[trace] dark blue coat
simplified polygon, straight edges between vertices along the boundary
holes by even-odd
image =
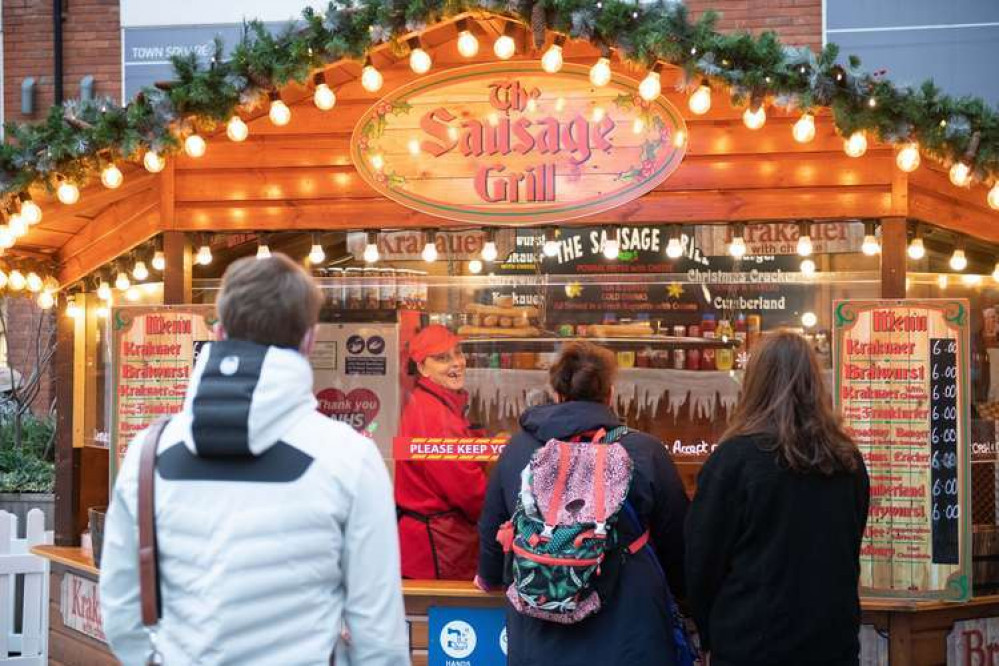
[[[616,590],[598,613],[577,624],[564,626],[523,616],[507,607],[508,663],[512,666],[669,666],[674,663],[671,627],[663,578],[646,551],[624,562]],[[521,431],[514,435],[492,472],[479,525],[480,535],[479,576],[488,584],[498,586],[504,582],[505,557],[495,538],[498,527],[510,518],[515,508],[521,473],[535,451],[552,438],[567,441],[574,435],[603,428],[608,430],[621,424],[617,416],[605,405],[589,402],[570,402],[529,408],[520,418]],[[644,524],[651,529],[651,542],[667,575],[672,591],[683,596],[684,547],[683,528],[688,501],[678,474],[662,443],[649,435],[633,431],[620,441],[634,462],[634,474],[628,498]],[[626,542],[638,535],[621,528],[621,535]]]

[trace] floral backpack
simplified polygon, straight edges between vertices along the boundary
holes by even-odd
[[[552,439],[536,452],[522,473],[519,499],[512,519],[500,527],[497,538],[512,561],[512,583],[506,593],[516,611],[528,616],[563,624],[576,623],[598,611],[601,607],[600,582],[606,583],[601,571],[608,566],[615,568],[623,555],[616,526],[631,484],[633,464],[627,452],[617,441],[628,431],[626,427],[612,429],[610,436],[601,428],[590,441],[565,442]],[[648,530],[622,550],[636,554],[649,540]]]

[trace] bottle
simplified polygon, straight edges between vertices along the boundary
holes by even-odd
[[[739,313],[736,318],[734,326],[734,338],[738,341],[740,350],[745,352],[747,340],[747,324],[745,315],[743,313]]]
[[[728,345],[732,344],[734,337],[734,332],[728,319],[723,319],[719,321],[716,333],[718,339],[722,340],[727,346],[719,348],[715,351],[715,355],[716,369],[720,371],[730,371],[734,366],[734,355],[733,348]]]
[[[716,322],[714,314],[706,313],[702,316],[701,329],[701,334],[704,339],[712,341],[716,339]],[[701,350],[700,361],[700,370],[716,370],[716,350],[714,347],[706,346]]]
[[[762,334],[762,321],[760,315],[752,314],[747,317],[747,349],[752,350]]]

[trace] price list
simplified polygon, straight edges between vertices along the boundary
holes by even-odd
[[[957,398],[958,391],[957,376],[957,341],[953,339],[935,339],[931,339],[931,392],[930,439],[932,451],[931,475],[932,485],[932,562],[937,563],[957,564],[959,560],[959,529],[960,507],[958,487],[957,445],[958,433]]]

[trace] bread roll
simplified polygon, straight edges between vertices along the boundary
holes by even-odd
[[[515,337],[519,338],[534,337],[538,336],[540,332],[538,328],[532,326],[516,328],[506,328],[463,325],[458,328],[458,335],[463,336],[476,336]]]

